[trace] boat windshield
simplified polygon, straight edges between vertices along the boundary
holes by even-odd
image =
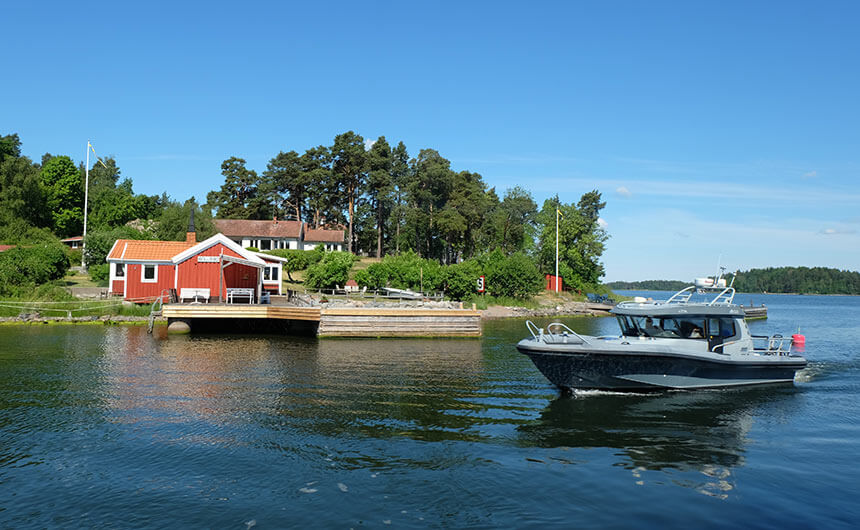
[[[634,337],[674,338],[689,339],[704,339],[705,319],[701,317],[661,317],[621,315],[617,317],[623,336]]]

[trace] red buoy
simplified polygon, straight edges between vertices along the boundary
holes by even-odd
[[[805,336],[799,333],[792,335],[792,343],[799,346],[801,345],[805,345]]]

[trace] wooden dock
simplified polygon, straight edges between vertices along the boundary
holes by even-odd
[[[304,325],[302,329],[307,329],[308,324],[315,326],[314,331],[318,337],[479,337],[482,333],[480,312],[467,309],[391,308],[367,308],[345,307],[335,308],[301,307],[248,304],[165,304],[161,315],[168,320],[169,332],[187,332],[195,327],[195,322],[211,324],[212,319],[220,321],[228,319],[237,322],[261,321],[284,322],[284,329],[288,329],[291,322]],[[231,327],[225,322],[217,326],[222,330],[227,330]]]
[[[741,306],[744,312],[745,318],[746,320],[750,320],[767,319],[767,307],[763,304],[760,306]]]

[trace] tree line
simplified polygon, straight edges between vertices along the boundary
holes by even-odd
[[[821,267],[786,267],[755,269],[737,272],[733,285],[738,292],[753,293],[783,293],[860,295],[860,272]],[[693,283],[676,280],[648,280],[635,282],[616,281],[607,283],[608,288],[622,290],[655,290],[678,291]]]
[[[381,257],[412,251],[420,258],[435,260],[442,264],[456,264],[499,248],[506,256],[520,252],[531,255],[543,273],[554,273],[556,216],[559,211],[560,273],[571,288],[598,283],[604,272],[600,259],[608,236],[598,222],[600,211],[605,205],[598,190],[585,193],[577,203],[563,204],[557,196],[546,200],[540,209],[530,193],[520,185],[507,190],[501,196],[476,172],[452,169],[451,162],[434,149],[425,148],[412,158],[402,140],[394,146],[382,135],[371,143],[351,130],[334,137],[332,144],[307,148],[302,154],[294,150],[277,152],[261,172],[248,168],[245,159],[233,155],[222,163],[223,185],[207,195],[207,206],[220,218],[247,219],[270,219],[274,217],[304,221],[314,227],[345,228],[347,251]]]
[[[385,257],[409,252],[444,265],[461,263],[498,249],[506,257],[521,252],[535,263],[541,274],[554,272],[556,218],[559,222],[560,270],[566,288],[579,289],[598,283],[604,272],[600,259],[608,236],[598,222],[600,210],[606,205],[597,190],[586,192],[577,203],[564,204],[557,196],[546,200],[540,209],[529,191],[517,185],[500,195],[476,172],[452,169],[451,162],[434,149],[422,149],[413,158],[402,141],[392,146],[383,135],[369,143],[360,135],[350,131],[335,136],[331,145],[307,148],[301,155],[293,149],[276,153],[260,173],[248,167],[245,160],[233,155],[221,164],[222,185],[206,195],[206,205],[197,205],[193,198],[180,203],[166,195],[134,194],[131,178],[123,176],[115,158],[106,156],[90,168],[87,249],[86,262],[91,265],[102,264],[111,243],[117,238],[183,240],[190,209],[194,207],[200,238],[214,234],[213,217],[240,219],[297,219],[316,227],[345,228],[348,252]],[[16,133],[0,137],[0,243],[19,244],[82,234],[85,166],[66,155],[44,154],[38,163],[21,154],[21,141]]]

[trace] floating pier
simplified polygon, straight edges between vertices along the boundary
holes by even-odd
[[[745,318],[746,320],[750,320],[767,319],[767,307],[763,304],[760,306],[755,306],[751,305],[747,306],[741,306],[744,312]]]
[[[347,307],[323,308],[249,304],[164,304],[161,315],[168,320],[168,331],[174,333],[186,333],[198,327],[214,328],[219,331],[242,330],[250,325],[265,324],[267,328],[285,331],[299,331],[305,334],[314,334],[320,337],[480,337],[482,333],[480,313],[476,310],[464,309],[396,308],[369,308]]]

